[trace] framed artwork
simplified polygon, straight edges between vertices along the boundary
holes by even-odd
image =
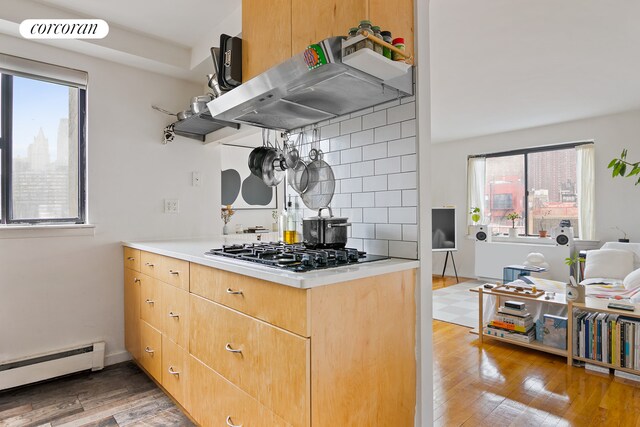
[[[230,145],[222,145],[221,150],[221,206],[231,205],[235,209],[277,209],[277,188],[267,186],[262,180],[251,173],[248,167],[248,159],[253,147],[249,147]]]

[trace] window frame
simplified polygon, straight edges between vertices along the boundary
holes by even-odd
[[[525,208],[523,214],[523,221],[525,229],[525,236],[536,236],[537,233],[531,234],[531,230],[528,229],[529,225],[528,219],[529,215],[528,203],[530,194],[529,189],[529,162],[528,155],[536,153],[557,151],[570,149],[574,149],[579,146],[585,145],[594,144],[594,141],[579,141],[568,143],[520,149],[476,155],[472,155],[468,156],[468,159],[475,158],[493,158],[523,155],[524,157],[524,204]]]
[[[75,84],[54,79],[18,72],[13,73],[9,70],[0,70],[0,78],[2,82],[0,93],[1,112],[0,117],[0,148],[1,152],[0,161],[0,185],[2,192],[0,199],[1,210],[0,227],[10,225],[40,225],[83,224],[87,223],[86,171],[87,167],[86,144],[86,89]],[[13,76],[16,76],[74,87],[78,90],[78,216],[66,218],[31,218],[13,219],[12,165],[13,159],[12,155],[13,93]]]

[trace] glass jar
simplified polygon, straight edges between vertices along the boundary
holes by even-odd
[[[373,26],[372,28],[375,37],[381,40],[383,40],[383,38],[380,31],[380,27],[378,26]],[[379,55],[383,55],[383,46],[379,44],[375,43],[374,44],[374,50],[375,52],[381,54]]]
[[[357,31],[357,35],[360,35],[366,32],[371,35],[374,34],[372,29],[371,22],[367,20],[361,21]],[[374,49],[372,41],[366,38],[358,42],[355,49],[356,51],[365,48]]]
[[[393,40],[393,45],[398,49],[404,51],[405,49],[405,42],[404,38],[397,38]],[[405,57],[393,51],[392,58],[395,61],[405,61]]]
[[[389,31],[383,31],[382,30],[381,35],[384,41],[390,44],[392,44],[393,39],[392,37],[392,33]],[[383,47],[383,56],[384,56],[389,59],[392,59],[392,54],[391,50],[387,47]]]
[[[354,28],[350,28],[349,33],[347,39],[347,41],[353,38],[357,35],[358,28],[356,27],[352,27]],[[352,45],[345,48],[344,52],[344,56],[347,56],[355,52],[355,45]]]

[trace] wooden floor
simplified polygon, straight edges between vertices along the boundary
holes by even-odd
[[[454,285],[458,283],[463,283],[463,282],[475,280],[470,278],[459,277],[457,282],[455,277],[448,276],[432,275],[432,289],[434,290]]]
[[[24,426],[90,426],[99,427],[126,426],[194,426],[164,393],[132,362],[125,362],[94,373],[83,373],[48,382],[6,391],[0,393],[0,427]]]

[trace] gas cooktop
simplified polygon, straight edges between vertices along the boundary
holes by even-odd
[[[224,257],[240,261],[259,263],[271,267],[296,272],[303,272],[382,260],[389,259],[387,256],[371,255],[353,248],[333,249],[309,249],[303,244],[286,244],[274,242],[270,243],[258,243],[225,245],[221,248],[208,251],[204,255],[212,257]]]

